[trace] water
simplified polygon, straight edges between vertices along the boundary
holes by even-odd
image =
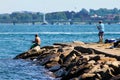
[[[85,42],[97,42],[98,40],[97,32],[98,33],[96,26],[95,28],[95,25],[38,25],[18,24],[14,25],[10,24],[0,24],[0,80],[53,80],[53,78],[52,78],[45,73],[47,72],[44,68],[44,67],[36,65],[28,61],[20,60],[13,60],[12,58],[21,53],[28,50],[30,48],[31,44],[31,42],[34,38],[34,34],[38,33],[42,41],[41,46],[52,45],[53,43],[62,42],[82,41]],[[105,28],[105,39],[110,38],[120,38],[120,25],[116,24],[107,25],[106,23]]]

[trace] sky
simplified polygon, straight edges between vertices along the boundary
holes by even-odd
[[[95,9],[96,10],[100,8],[104,8],[111,9],[116,8],[120,9],[120,0],[0,0],[0,14],[5,13],[9,13],[21,11],[28,11],[37,12],[48,13],[52,12],[65,11],[73,11],[78,12],[83,8],[87,9],[87,10],[91,9]]]

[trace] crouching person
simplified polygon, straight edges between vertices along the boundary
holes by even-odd
[[[39,34],[35,34],[35,40],[31,42],[33,43],[31,47],[29,48],[32,49],[36,47],[36,46],[40,46],[38,47],[40,48],[41,41],[39,36],[37,35]]]

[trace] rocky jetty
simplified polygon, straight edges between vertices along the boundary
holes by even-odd
[[[74,42],[68,43],[55,43],[51,46],[45,46],[41,48],[37,46],[36,48],[29,50],[16,56],[14,59],[28,59],[36,63],[37,64],[44,66],[50,71],[51,71],[56,79],[65,80],[120,80],[120,53],[120,49],[111,49],[107,48],[112,44],[104,44],[90,43],[86,43],[75,41]]]

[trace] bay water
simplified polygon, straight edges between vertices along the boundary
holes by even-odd
[[[89,25],[41,25],[37,24],[33,25],[29,24],[15,24],[17,25],[9,24],[0,24],[0,80],[51,80],[55,79],[46,74],[47,70],[42,66],[36,65],[33,63],[29,61],[21,60],[23,59],[13,60],[13,59],[15,56],[23,52],[28,50],[32,44],[32,40],[34,40],[34,36],[36,33],[40,36],[41,40],[41,47],[49,45],[52,45],[53,43],[66,42],[78,41],[89,42],[97,42],[98,40],[98,31],[95,24]],[[112,25],[105,24],[105,35],[104,37],[105,39],[120,38],[120,24],[110,24]]]

